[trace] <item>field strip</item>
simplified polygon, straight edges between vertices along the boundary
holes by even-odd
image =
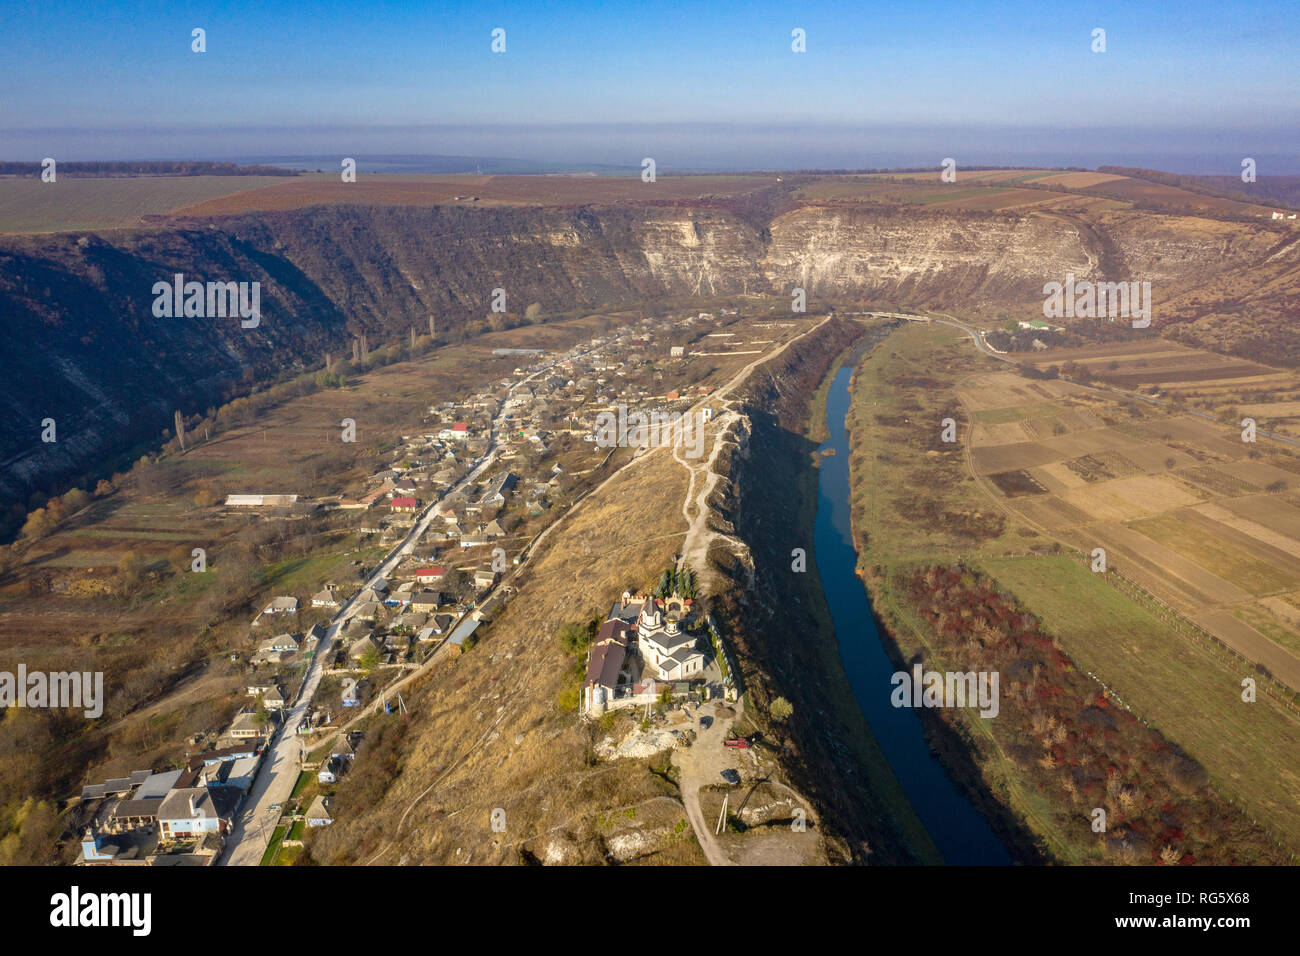
[[[1241,517],[1258,522],[1265,522],[1291,538],[1300,539],[1300,509],[1278,500],[1272,496],[1254,495],[1250,496],[1221,500],[1217,503]]]
[[[1205,570],[1190,560],[1124,525],[1112,524],[1097,530],[1100,543],[1109,550],[1114,550],[1127,556],[1165,587],[1169,587],[1180,593],[1194,607],[1251,600],[1251,595]],[[1160,594],[1161,588],[1148,588],[1168,601],[1168,596]]]
[[[1223,609],[1211,609],[1192,619],[1217,636],[1248,660],[1263,665],[1278,680],[1293,688],[1300,688],[1300,659],[1243,621]]]
[[[1209,502],[1191,509],[1207,518],[1257,540],[1269,546],[1285,552],[1293,557],[1300,558],[1300,541],[1251,520],[1241,517],[1216,502]]]

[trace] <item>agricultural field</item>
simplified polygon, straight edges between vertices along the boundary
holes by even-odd
[[[777,183],[776,175],[662,175],[653,183],[642,182],[637,166],[626,177],[366,174],[363,166],[355,183],[344,183],[337,172],[308,173],[298,176],[150,176],[95,178],[60,177],[53,185],[30,177],[0,177],[0,233],[36,233],[91,229],[129,228],[167,217],[215,216],[252,212],[282,211],[324,204],[350,204],[424,206],[450,203],[480,206],[561,206],[628,201],[692,201],[716,197],[741,196]]]
[[[1300,439],[1300,373],[1247,360],[1183,346],[1155,338],[1139,342],[1124,342],[1073,348],[1053,348],[1016,357],[1023,362],[1041,369],[1071,361],[1102,383],[1156,398],[1208,414],[1223,421],[1240,421],[1243,416],[1253,417],[1260,429]]]
[[[916,204],[938,209],[981,211],[1005,210],[1078,212],[1093,213],[1132,208],[1138,204],[1209,217],[1271,217],[1271,207],[1196,193],[1176,187],[1110,173],[1074,171],[1018,169],[1008,170],[965,170],[958,166],[956,182],[941,183],[938,169],[919,172],[876,173],[827,176],[799,187],[794,196],[810,202],[864,201],[881,203]]]
[[[893,583],[905,569],[959,561],[987,574],[1038,618],[1076,663],[1098,678],[1131,710],[1203,763],[1217,789],[1292,846],[1300,845],[1300,769],[1300,709],[1300,516],[1295,449],[1262,438],[1254,447],[1241,442],[1240,430],[1060,379],[1034,380],[980,355],[959,332],[932,326],[908,325],[887,339],[857,370],[850,422],[854,460],[854,522],[859,534],[859,560],[878,610],[908,629],[917,623]],[[1039,366],[1073,361],[1098,366],[1172,357],[1191,367],[1196,353],[1154,340],[1144,349],[1128,344],[1034,355]],[[1253,708],[1241,702],[1241,680],[1253,676],[1262,689]],[[939,441],[939,421],[954,418],[960,439],[954,447]],[[1106,573],[1090,570],[1095,548],[1105,549]]]
[[[490,175],[437,175],[367,174],[360,168],[356,182],[344,184],[337,173],[309,174],[277,182],[264,188],[195,203],[171,210],[177,216],[213,216],[258,211],[279,211],[335,203],[421,206],[455,203],[478,206],[561,206],[629,201],[697,200],[704,197],[742,195],[776,184],[777,175],[677,176],[661,174],[654,183],[642,182],[637,166],[625,177]]]
[[[1196,193],[1173,186],[1125,177],[1117,178],[1081,188],[1088,193],[1124,202],[1150,204],[1166,208],[1182,209],[1200,214],[1268,217],[1271,213],[1271,207]]]
[[[31,233],[128,227],[142,224],[142,217],[164,215],[175,209],[285,182],[281,176],[157,176],[94,178],[60,177],[52,184],[29,177],[0,177],[0,233]]]
[[[1300,587],[1300,499],[1295,491],[1300,458],[1292,447],[1263,438],[1254,444],[1242,442],[1239,430],[1168,407],[1123,403],[1103,392],[1058,380],[1049,382],[1060,396],[1046,405],[1025,403],[1026,380],[1010,369],[968,378],[957,391],[976,419],[971,438],[971,465],[984,487],[1022,520],[1085,554],[1105,548],[1110,571],[1136,583],[1295,690],[1300,690],[1300,659],[1290,649],[1300,637],[1296,624],[1261,602]],[[1198,397],[1193,384],[1199,368],[1211,367],[1236,374],[1244,393],[1252,381],[1277,373],[1267,367],[1153,341],[1143,348],[1130,344],[1080,349],[1055,349],[1032,357],[1039,367],[1069,361],[1089,369],[1099,380],[1122,387],[1161,384],[1156,391],[1166,400],[1171,390],[1185,404]],[[1227,417],[1227,395],[1219,393],[1206,411]],[[995,395],[1000,382],[1004,392],[999,409]],[[1244,501],[1249,517],[1237,512]]]

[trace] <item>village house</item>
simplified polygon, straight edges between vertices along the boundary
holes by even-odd
[[[336,596],[334,589],[328,587],[318,592],[312,597],[311,602],[313,607],[337,608],[341,604]]]
[[[269,615],[293,615],[297,614],[299,606],[299,602],[296,597],[288,596],[277,596],[269,603],[262,613]]]
[[[357,604],[362,605],[370,603],[381,603],[384,599],[382,594],[374,587],[365,589],[357,595],[356,600]]]
[[[399,496],[393,498],[390,503],[390,510],[399,513],[405,513],[416,512],[419,507],[419,503],[417,499],[413,497]]]
[[[276,637],[266,639],[259,646],[251,661],[252,665],[283,663],[293,656],[298,649],[298,645],[292,634],[283,634]]]
[[[356,752],[355,748],[364,735],[360,732],[340,733],[334,743],[330,755],[335,758],[350,760],[354,759]]]
[[[284,708],[287,704],[287,700],[282,690],[277,687],[275,687],[270,690],[265,692],[261,696],[263,706],[269,711],[278,711]]]
[[[587,709],[602,713],[606,703],[615,699],[621,676],[626,679],[625,666],[630,646],[634,639],[634,627],[623,620],[607,620],[599,629],[589,648],[589,656],[584,691],[584,702]]]
[[[435,612],[444,603],[444,596],[440,591],[429,589],[423,589],[412,594],[410,607],[413,611],[426,613]]]
[[[259,723],[254,712],[246,710],[238,714],[228,730],[228,734],[232,739],[241,740],[261,737],[263,728]]]
[[[445,568],[440,567],[418,568],[415,573],[416,583],[427,584],[439,583],[445,579],[446,573]]]
[[[263,645],[270,649],[283,652],[286,651],[297,651],[300,647],[301,639],[301,635],[286,633],[282,633],[265,641]]]
[[[359,660],[371,651],[379,652],[382,648],[381,642],[377,640],[370,632],[348,644],[347,657],[354,662]]]
[[[507,494],[517,486],[518,477],[509,471],[505,471],[495,476],[485,487],[479,501],[480,505],[504,504]]]
[[[319,793],[313,801],[306,814],[306,822],[309,827],[315,827],[328,825],[334,822],[330,813],[330,797]]]
[[[464,422],[457,422],[448,428],[444,428],[439,431],[438,436],[440,440],[463,441],[469,439],[471,435],[468,424]]]
[[[358,605],[355,611],[353,617],[359,620],[371,622],[375,621],[382,606],[379,602],[371,601]]]
[[[325,636],[327,632],[327,628],[324,624],[318,623],[311,627],[301,641],[299,649],[308,654],[312,654],[320,642]]]
[[[279,675],[274,675],[264,681],[252,683],[247,686],[247,695],[254,697],[265,694],[277,689],[280,684],[280,679]]]
[[[417,638],[420,642],[431,642],[436,637],[448,633],[456,618],[450,614],[435,614],[429,616],[425,626],[419,630]]]
[[[163,841],[172,841],[215,833],[223,835],[228,832],[239,798],[238,792],[220,788],[187,788],[172,790],[163,801],[158,812],[158,820]]]
[[[318,782],[322,783],[331,784],[336,783],[343,770],[344,762],[332,756],[318,772],[317,775]]]

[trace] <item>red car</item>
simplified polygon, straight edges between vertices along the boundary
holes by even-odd
[[[750,739],[743,737],[732,737],[724,740],[724,746],[734,748],[747,749],[751,746]]]

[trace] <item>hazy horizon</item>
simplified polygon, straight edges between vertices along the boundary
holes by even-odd
[[[460,155],[569,166],[596,164],[633,170],[649,155],[663,171],[931,166],[950,156],[960,165],[1054,166],[1141,165],[1183,173],[1237,174],[1243,157],[1255,158],[1259,175],[1300,174],[1300,109],[1294,79],[1295,20],[1286,3],[1158,3],[1134,10],[1118,4],[1068,4],[1047,9],[1026,2],[981,9],[951,2],[847,11],[833,5],[729,4],[658,9],[565,2],[517,9],[448,3],[414,11],[396,4],[323,4],[307,19],[283,2],[234,3],[198,14],[130,1],[103,5],[93,13],[58,1],[6,13],[10,69],[0,81],[4,160],[247,159],[266,156]],[[204,29],[204,52],[192,51],[192,29]],[[504,30],[504,53],[491,50],[496,29]],[[1094,53],[1097,29],[1105,30],[1105,51]],[[803,53],[792,49],[801,30]]]

